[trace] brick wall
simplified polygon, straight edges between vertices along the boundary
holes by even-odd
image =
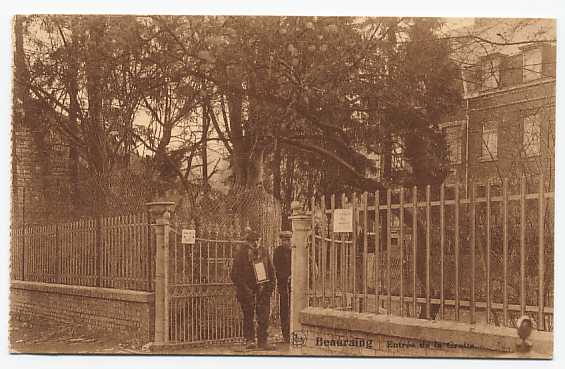
[[[147,292],[63,285],[34,282],[13,281],[11,287],[11,313],[14,320],[23,317],[47,319],[68,322],[99,329],[114,334],[140,338],[144,342],[153,342],[154,312],[154,294]]]
[[[548,83],[536,84],[480,97],[470,101],[469,106],[470,113],[469,132],[469,168],[470,180],[482,181],[498,177],[499,172],[502,177],[510,177],[524,175],[537,175],[543,167],[548,174],[548,169],[553,166],[554,153],[549,149],[554,139],[555,95],[555,80]],[[539,108],[542,113],[542,135],[541,153],[540,157],[526,158],[521,156],[523,116],[529,111],[537,111]],[[481,152],[482,122],[493,120],[498,123],[498,159],[493,161],[484,161],[480,160]]]
[[[318,308],[307,308],[300,313],[302,328],[300,335],[305,339],[304,345],[299,348],[301,354],[311,355],[352,356],[402,356],[451,357],[498,357],[514,353],[516,345],[519,341],[514,328],[492,327],[445,321],[431,321],[382,315],[357,313]],[[531,355],[537,357],[550,358],[553,350],[553,335],[548,332],[533,332],[530,338],[534,345]]]
[[[44,206],[41,195],[42,191],[40,156],[34,141],[32,130],[28,127],[20,125],[14,125],[12,135],[13,141],[12,162],[12,222],[17,223],[22,223],[39,218]]]
[[[531,83],[492,91],[469,99],[469,108],[468,151],[469,160],[466,164],[466,127],[462,125],[462,164],[451,164],[452,171],[446,183],[458,182],[465,183],[465,168],[468,164],[468,181],[483,183],[506,177],[513,179],[518,179],[523,175],[530,177],[539,175],[543,169],[546,176],[552,176],[554,170],[555,120],[555,79],[548,78],[542,81],[535,81]],[[530,112],[540,112],[541,124],[541,155],[532,157],[524,157],[521,153],[523,142],[523,117]],[[481,160],[482,130],[482,124],[487,121],[497,121],[497,150],[498,158],[494,160]],[[460,119],[465,114],[465,105],[457,114],[445,118],[441,122],[449,122]]]
[[[69,164],[69,150],[59,137],[47,131],[41,131],[31,124],[12,124],[12,131],[12,223],[21,224],[45,223],[47,219],[54,219],[68,213],[72,208],[72,202],[69,196],[70,169]],[[36,119],[43,119],[41,114]]]

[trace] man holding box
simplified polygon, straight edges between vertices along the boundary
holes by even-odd
[[[269,345],[267,341],[270,310],[270,299],[274,288],[275,276],[272,263],[266,249],[259,244],[260,238],[258,234],[249,229],[245,233],[245,243],[237,250],[230,275],[236,289],[236,295],[243,314],[243,332],[247,349],[252,349],[258,346],[261,350],[274,350],[273,346]],[[257,321],[257,346],[255,342],[255,332],[254,315]]]

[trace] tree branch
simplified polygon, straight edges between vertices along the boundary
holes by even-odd
[[[207,112],[218,135],[220,139],[224,144],[224,145],[230,154],[234,153],[233,152],[228,139],[225,136],[221,130],[218,123],[217,118],[210,103],[208,102],[206,103],[207,109],[208,107]]]
[[[364,176],[358,172],[356,168],[346,161],[334,153],[320,146],[313,144],[309,143],[305,143],[293,140],[288,139],[283,137],[279,137],[279,140],[285,144],[297,147],[307,151],[314,152],[322,155],[332,160],[347,170],[357,178],[364,178]]]

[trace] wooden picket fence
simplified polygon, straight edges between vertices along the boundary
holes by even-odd
[[[146,213],[121,216],[81,219],[73,222],[43,225],[31,225],[11,227],[11,279],[17,280],[74,285],[153,291],[154,257],[149,221]]]

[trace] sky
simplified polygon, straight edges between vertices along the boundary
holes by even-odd
[[[449,17],[445,17],[444,19],[446,23],[446,28],[449,29],[458,29],[464,27],[472,26],[474,22],[474,18],[463,18]]]

